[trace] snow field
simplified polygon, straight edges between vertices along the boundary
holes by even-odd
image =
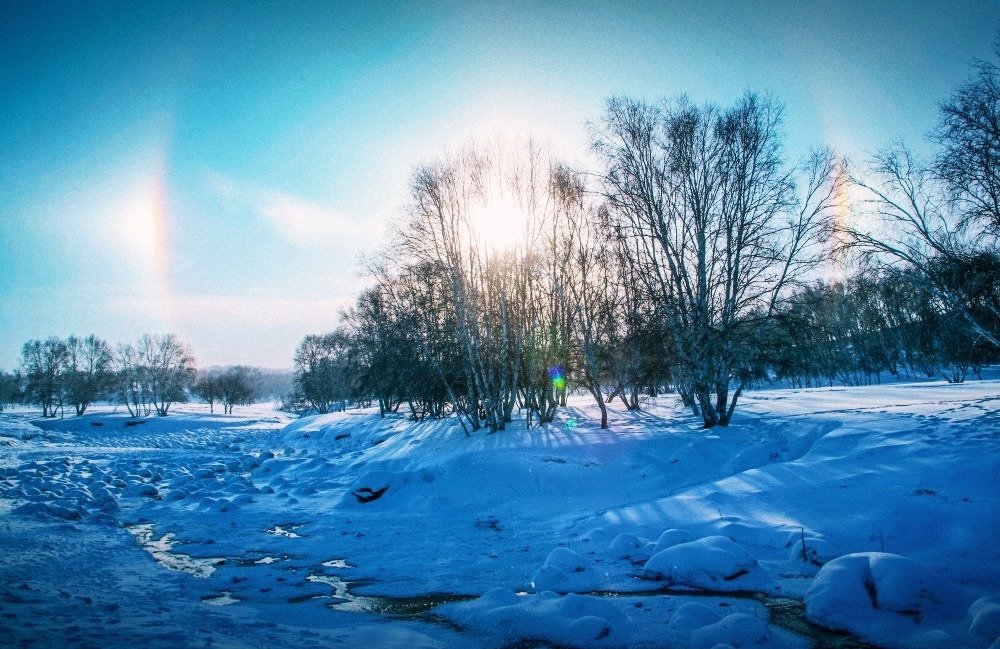
[[[152,646],[330,646],[331,642],[408,647],[506,646],[519,643],[588,647],[807,647],[810,640],[787,629],[768,611],[767,596],[801,600],[810,621],[885,647],[990,647],[1000,635],[1000,549],[990,541],[1000,527],[1000,452],[997,381],[945,384],[753,392],[731,428],[704,432],[667,396],[638,413],[613,410],[611,432],[598,429],[588,400],[574,401],[555,425],[467,437],[453,421],[419,423],[357,411],[294,420],[263,409],[237,416],[213,416],[196,408],[138,425],[113,412],[29,424],[21,416],[0,422],[0,523],[1,631],[32,646],[65,634],[66,617],[40,623],[47,608],[70,611],[84,621],[70,646],[124,646],[141,637]],[[66,574],[81,569],[85,576],[66,587]]]

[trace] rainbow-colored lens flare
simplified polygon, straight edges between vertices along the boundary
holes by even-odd
[[[549,367],[547,374],[551,381],[554,389],[560,392],[564,390],[566,385],[566,379],[563,367],[559,365]]]

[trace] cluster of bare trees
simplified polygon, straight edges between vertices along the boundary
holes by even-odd
[[[77,415],[82,415],[91,403],[104,397],[112,386],[112,351],[105,341],[92,335],[85,338],[71,336],[64,340],[54,337],[44,340],[27,341],[22,348],[22,397],[25,401],[39,405],[45,417],[54,416],[68,404],[73,406]]]
[[[349,401],[359,395],[357,380],[361,369],[354,359],[356,351],[342,330],[324,335],[307,335],[297,349],[294,359],[297,389],[290,408],[300,411],[311,409],[319,413],[343,411]]]
[[[942,377],[951,382],[962,382],[970,372],[979,376],[985,364],[1000,362],[1000,350],[970,327],[961,312],[946,307],[923,279],[920,270],[884,268],[860,274],[840,282],[815,284],[797,292],[781,311],[770,333],[772,337],[768,343],[773,377],[798,387],[835,384],[862,385],[900,378]],[[970,289],[978,291],[986,284],[968,276]],[[995,292],[999,268],[994,268],[991,283]]]
[[[166,416],[172,404],[187,401],[188,390],[192,385],[196,375],[194,360],[189,350],[172,334],[151,336],[145,335],[134,345],[119,345],[115,358],[116,394],[119,403],[124,404],[133,417],[145,416],[154,412],[160,416]]]
[[[611,100],[605,130],[598,135],[597,147],[607,164],[603,187],[608,224],[625,254],[621,255],[639,281],[638,293],[669,331],[668,352],[673,380],[685,401],[702,417],[706,427],[728,424],[740,394],[754,377],[762,347],[762,336],[783,301],[824,258],[825,247],[844,177],[834,156],[829,151],[817,152],[799,170],[787,164],[781,152],[780,109],[767,100],[749,93],[727,111],[714,106],[698,107],[684,101],[662,107],[626,99]]]
[[[210,405],[210,412],[214,412],[214,405],[217,400],[223,407],[224,414],[232,414],[235,406],[248,406],[256,402],[261,396],[264,390],[262,372],[258,369],[245,366],[232,366],[223,368],[215,368],[199,373],[190,390]]]
[[[152,414],[166,415],[173,403],[185,401],[195,373],[193,358],[187,348],[173,334],[142,337],[136,344],[119,345],[114,351],[107,342],[93,335],[82,338],[71,336],[64,340],[54,337],[26,342],[22,348],[22,364],[19,374],[4,376],[5,400],[17,400],[40,406],[44,418],[63,413],[67,404],[74,408],[76,415],[82,415],[92,403],[102,400],[115,400],[126,407],[134,417]]]
[[[283,399],[293,388],[293,377],[290,372],[241,366],[218,367],[198,372],[191,351],[174,334],[143,336],[135,343],[117,345],[114,349],[104,340],[93,335],[82,338],[70,336],[64,340],[57,337],[28,341],[23,345],[21,367],[14,373],[0,372],[0,412],[7,405],[22,403],[40,406],[44,417],[61,416],[69,405],[80,416],[95,402],[108,401],[123,405],[133,417],[168,414],[173,404],[187,402],[192,395],[203,399],[214,413],[214,402],[221,403],[225,414],[232,414],[234,407],[250,405],[264,398]]]
[[[781,379],[800,385],[873,382],[885,375],[940,375],[956,382],[1000,355],[1000,108],[1000,79],[996,65],[981,63],[974,77],[943,104],[936,139],[939,155],[922,165],[904,148],[883,153],[870,168],[849,167],[825,149],[794,165],[783,155],[780,105],[749,92],[731,106],[696,105],[684,99],[655,105],[625,97],[613,98],[592,136],[601,170],[581,171],[552,160],[535,146],[513,147],[498,143],[466,149],[413,172],[409,210],[390,247],[369,267],[375,280],[331,335],[306,337],[295,358],[300,394],[318,411],[342,408],[349,400],[376,401],[384,414],[405,404],[414,418],[456,414],[466,430],[502,430],[518,411],[531,423],[551,421],[569,386],[587,389],[607,422],[607,403],[618,397],[628,408],[638,408],[641,394],[675,390],[706,426],[728,425],[742,391],[757,382]],[[508,228],[521,233],[515,241],[499,246],[480,225],[502,205]],[[846,279],[828,284],[818,280],[833,262],[850,271]]]
[[[805,167],[802,197],[794,193],[799,170],[785,164],[780,152],[779,109],[750,93],[729,110],[680,102],[658,107],[625,98],[610,100],[603,128],[595,133],[595,146],[607,165],[603,174],[586,174],[549,159],[531,143],[521,149],[500,144],[468,150],[414,172],[409,214],[384,262],[372,265],[377,284],[362,295],[337,332],[341,395],[369,394],[385,412],[406,403],[415,417],[455,412],[468,430],[501,430],[518,409],[529,421],[549,422],[564,399],[568,381],[591,392],[607,425],[606,401],[618,397],[630,408],[638,407],[640,393],[675,388],[709,426],[728,423],[739,394],[752,377],[760,340],[792,286],[820,261],[841,174],[831,154],[816,154]],[[479,221],[490,204],[506,204],[508,225],[523,232],[519,241],[500,249],[484,238]],[[307,338],[296,357],[303,393],[317,370],[302,364],[313,339]]]
[[[856,206],[861,218],[842,228],[843,240],[865,270],[901,273],[915,290],[923,293],[934,316],[961,324],[953,329],[968,341],[988,351],[1000,349],[1000,68],[992,62],[979,62],[973,77],[957,89],[941,106],[939,122],[932,136],[938,151],[930,160],[921,160],[902,144],[878,155],[871,166],[852,175],[853,184],[864,197]]]

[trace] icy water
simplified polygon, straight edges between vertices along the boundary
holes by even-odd
[[[328,585],[332,592],[324,594],[310,594],[291,599],[291,603],[321,601],[332,610],[374,614],[388,618],[410,618],[458,629],[454,624],[436,615],[434,610],[443,604],[474,600],[476,596],[467,594],[435,593],[403,597],[360,595],[353,592],[358,588],[370,589],[378,583],[372,580],[349,581],[326,571],[310,573],[306,578],[307,582]],[[591,596],[605,598],[637,597],[722,598],[755,602],[767,609],[770,621],[777,626],[809,640],[813,649],[877,649],[845,633],[833,632],[810,623],[805,617],[804,605],[800,600],[771,597],[758,593],[745,593],[674,590],[662,589],[629,593],[607,592],[585,593]],[[219,565],[227,563],[225,558],[196,558],[174,551],[173,534],[167,533],[156,539],[151,524],[137,524],[126,527],[140,545],[164,568],[198,577],[209,577]],[[201,598],[203,603],[219,606],[240,604],[231,591],[223,591],[218,594]],[[234,561],[236,565],[247,568],[279,562],[282,558],[264,556],[256,559],[242,559]],[[321,564],[323,568],[346,569],[355,567],[343,559],[331,559]],[[551,644],[524,643],[518,646],[524,649],[531,647],[551,647]],[[278,534],[287,535],[286,529]]]
[[[349,581],[332,574],[309,574],[307,581],[328,585],[332,590],[332,594],[308,595],[293,603],[315,600],[324,601],[330,609],[349,612],[369,613],[391,618],[412,618],[461,630],[452,623],[434,614],[435,608],[448,603],[476,600],[475,595],[439,593],[400,597],[355,594],[354,589],[364,587],[369,589],[377,583],[372,580]],[[813,649],[878,649],[873,645],[863,642],[849,634],[831,631],[815,625],[806,619],[804,603],[796,599],[771,597],[760,593],[675,590],[658,590],[623,593],[613,592],[592,592],[585,595],[604,598],[636,597],[721,598],[755,602],[767,609],[772,624],[809,640]],[[158,540],[154,539],[151,524],[138,524],[127,528],[146,551],[165,568],[199,577],[208,577],[224,559],[197,559],[172,551],[172,534],[166,534]],[[202,597],[202,603],[221,606],[241,603],[230,591],[223,591],[217,595]],[[551,644],[527,642],[518,644],[514,649],[561,649]],[[333,559],[321,564],[328,568],[345,569],[354,567],[342,559]],[[243,566],[269,564],[279,560],[274,557],[263,557],[251,562],[237,562]]]

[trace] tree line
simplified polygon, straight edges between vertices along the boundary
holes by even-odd
[[[958,383],[1000,357],[1000,72],[986,61],[941,105],[933,158],[923,161],[901,146],[876,155],[871,165],[852,165],[823,149],[796,163],[785,155],[781,105],[749,91],[731,106],[697,105],[685,99],[655,104],[627,97],[612,98],[590,137],[601,167],[580,170],[553,159],[533,144],[514,146],[498,142],[465,149],[413,171],[407,215],[382,253],[367,264],[373,281],[330,334],[306,336],[294,355],[299,401],[321,413],[344,408],[350,402],[377,404],[382,414],[405,407],[413,418],[456,416],[467,432],[501,430],[520,412],[530,425],[551,421],[569,386],[590,392],[607,427],[607,404],[617,397],[629,409],[639,408],[643,395],[673,390],[707,428],[728,423],[745,388],[775,379],[796,385],[877,383],[884,376],[941,376]],[[510,227],[524,230],[519,242],[500,248],[485,238],[477,223],[496,205],[505,205]],[[834,269],[843,280],[822,281]]]
[[[120,344],[114,348],[106,341],[96,336],[57,338],[27,341],[22,347],[21,366],[15,373],[0,372],[0,405],[22,403],[41,407],[43,418],[63,415],[68,407],[79,417],[95,402],[109,401],[124,406],[132,417],[166,416],[174,404],[187,402],[192,395],[208,403],[212,412],[217,401],[225,414],[231,414],[235,406],[249,405],[266,396],[284,396],[290,389],[286,374],[243,366],[235,366],[197,371],[190,349],[173,334],[142,336],[136,343]]]

